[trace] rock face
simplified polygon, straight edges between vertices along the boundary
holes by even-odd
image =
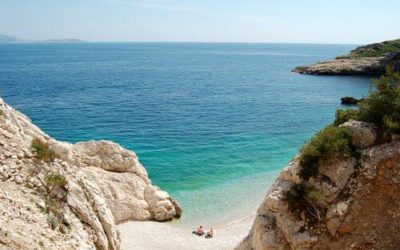
[[[321,193],[323,202],[322,207],[318,215],[319,219],[311,223],[309,218],[302,212],[295,212],[289,209],[288,202],[285,198],[285,193],[293,186],[301,182],[299,175],[300,168],[298,156],[282,171],[259,208],[252,228],[248,235],[237,248],[242,250],[281,249],[399,249],[400,245],[399,233],[400,213],[400,142],[395,140],[389,143],[381,145],[375,145],[376,129],[373,125],[356,121],[349,121],[341,126],[348,128],[351,134],[352,142],[359,154],[358,158],[339,159],[335,161],[320,164],[318,176],[310,178],[307,183],[315,188]]]
[[[363,149],[372,146],[375,142],[377,138],[377,128],[374,124],[363,122],[352,120],[351,120],[339,126],[344,127],[350,130],[351,134],[351,141],[354,146],[358,148]]]
[[[293,69],[293,72],[304,74],[319,75],[381,75],[385,72],[385,68],[389,65],[400,71],[400,40],[393,40],[395,41],[390,41],[358,47],[349,54],[345,56],[341,56],[331,61],[320,62],[309,66],[303,66]],[[388,44],[391,49],[388,49]]]
[[[135,153],[109,141],[93,141],[74,144],[56,141],[31,123],[29,119],[0,100],[0,224],[0,249],[37,249],[41,248],[52,249],[120,249],[120,238],[116,224],[129,220],[147,220],[166,221],[180,217],[182,212],[177,202],[172,199],[169,194],[152,185],[145,169],[140,163]],[[35,137],[56,154],[56,159],[47,162],[36,158],[30,144]],[[58,177],[51,182],[50,176]],[[56,187],[50,186],[54,182]],[[65,185],[60,179],[65,180]]]

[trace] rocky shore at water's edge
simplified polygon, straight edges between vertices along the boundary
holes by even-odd
[[[8,105],[0,98],[0,245],[0,249],[94,249],[115,250],[120,249],[121,237],[116,225],[129,220],[144,220],[167,221],[180,217],[182,211],[178,203],[165,192],[152,184],[145,169],[141,164],[134,152],[127,150],[112,142],[106,141],[91,141],[72,144],[55,140],[31,123],[28,118]]]
[[[318,175],[309,179],[306,184],[314,186],[318,190],[311,194],[321,202],[325,212],[321,213],[315,210],[313,219],[307,216],[304,212],[296,214],[291,210],[286,195],[292,188],[302,182],[301,175],[300,157],[296,157],[283,171],[269,190],[265,199],[259,208],[252,228],[249,234],[236,249],[239,250],[292,249],[399,249],[400,245],[400,189],[400,141],[398,136],[393,136],[390,142],[383,143],[379,142],[378,130],[374,124],[351,120],[341,125],[350,131],[352,143],[357,151],[356,157],[345,159],[340,159],[320,165]]]
[[[340,56],[333,60],[321,62],[307,66],[299,66],[291,71],[302,74],[319,75],[365,75],[369,76],[380,75],[384,74],[386,66],[391,66],[400,71],[400,40],[393,40],[395,41],[390,41],[362,46],[357,48],[349,53],[348,55]]]

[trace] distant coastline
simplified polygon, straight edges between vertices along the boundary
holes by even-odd
[[[299,66],[291,71],[302,74],[317,75],[364,75],[369,76],[382,75],[385,71],[387,66],[392,67],[396,70],[400,70],[400,39],[388,41],[366,45],[358,47],[346,55],[336,57],[334,60],[320,62],[307,66]]]
[[[79,43],[86,42],[86,41],[79,39],[75,38],[59,39],[55,39],[35,40],[28,40],[22,39],[12,36],[0,34],[0,44],[10,44],[29,43]]]

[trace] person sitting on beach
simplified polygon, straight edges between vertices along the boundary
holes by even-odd
[[[196,231],[193,231],[193,234],[195,234],[199,236],[202,236],[204,233],[203,227],[201,225],[199,228],[198,227]]]
[[[206,234],[205,238],[212,238],[213,236],[213,230],[211,227],[210,229]]]

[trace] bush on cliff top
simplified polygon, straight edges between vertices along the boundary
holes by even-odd
[[[57,154],[51,149],[50,149],[48,144],[43,142],[39,139],[38,138],[34,138],[32,141],[31,146],[35,153],[35,157],[40,160],[42,160],[46,162],[50,162],[54,160],[57,156]]]
[[[378,127],[393,133],[400,133],[400,73],[395,71],[388,66],[386,75],[385,75],[378,79],[374,80],[373,90],[359,104],[359,109],[347,109],[345,110],[339,109],[336,113],[334,125],[338,126],[351,119],[374,123],[378,126]]]
[[[382,127],[395,130],[392,132],[399,132],[397,128],[400,126],[400,73],[394,71],[389,67],[386,74],[377,80],[374,81],[375,89],[374,91],[370,93],[364,101],[360,103],[360,119],[364,121],[369,122],[375,123],[378,127]]]
[[[360,120],[375,123],[379,127],[387,129],[395,133],[400,133],[400,72],[395,72],[392,68],[387,68],[387,74],[374,81],[374,90],[360,103],[359,112]]]
[[[336,127],[331,125],[326,127],[311,139],[312,140],[301,149],[300,164],[301,166],[300,175],[304,180],[308,180],[309,178],[318,174],[318,168],[320,163],[326,161],[338,158],[346,158],[351,156],[351,152],[349,140],[350,138],[350,134],[346,128],[342,128]]]
[[[338,126],[350,120],[359,120],[360,117],[359,110],[355,109],[338,109],[336,112],[334,124],[336,126]]]

